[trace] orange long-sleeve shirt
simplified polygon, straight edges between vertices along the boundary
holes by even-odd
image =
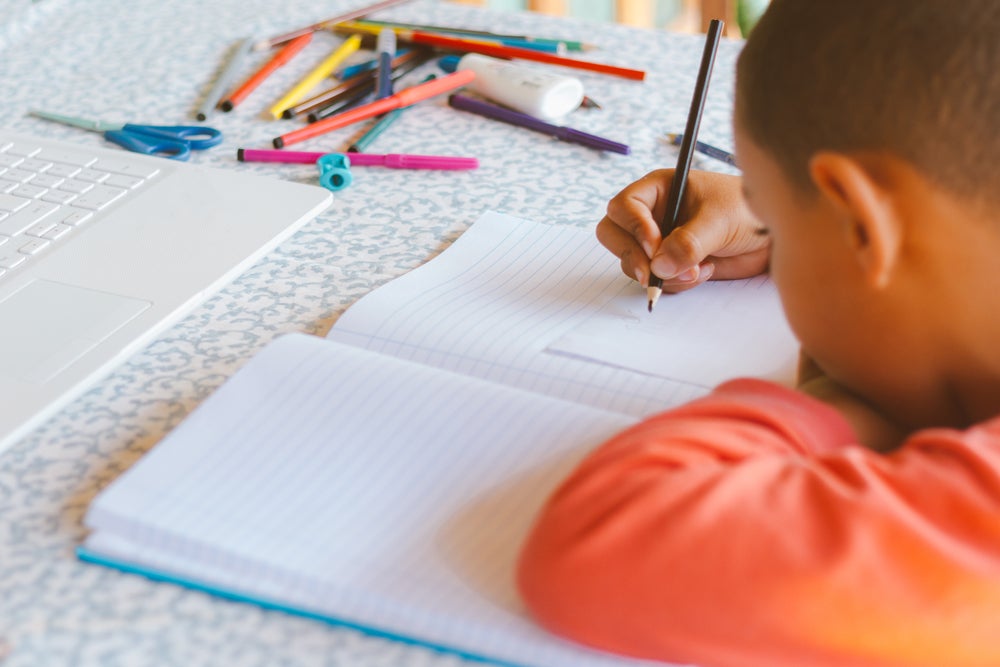
[[[714,667],[1000,666],[1000,417],[966,430],[933,429],[919,432],[892,454],[878,454],[857,445],[850,426],[832,408],[797,392],[755,379],[727,383],[705,398],[645,420],[596,449],[558,489],[540,515],[522,553],[518,574],[521,594],[535,617],[551,631],[599,648],[633,656]]]

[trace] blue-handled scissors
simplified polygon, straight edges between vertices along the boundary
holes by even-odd
[[[187,160],[191,150],[203,150],[219,144],[222,140],[222,133],[216,129],[204,126],[157,126],[126,123],[115,123],[58,114],[36,110],[28,112],[34,116],[84,129],[103,133],[106,139],[123,147],[130,151],[178,160]]]

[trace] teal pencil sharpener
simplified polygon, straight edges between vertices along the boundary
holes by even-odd
[[[330,153],[320,157],[317,161],[320,185],[331,191],[339,191],[349,186],[353,180],[350,169],[350,160],[345,154],[337,153]]]

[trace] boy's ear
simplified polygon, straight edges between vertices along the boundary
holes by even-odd
[[[883,288],[888,284],[899,258],[903,231],[893,197],[887,188],[886,181],[877,177],[879,167],[868,160],[863,162],[846,154],[824,151],[815,154],[809,161],[810,176],[822,199],[840,219],[847,244],[853,253],[869,284],[876,288]]]

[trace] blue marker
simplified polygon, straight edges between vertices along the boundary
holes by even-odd
[[[378,61],[376,80],[377,79],[375,99],[383,99],[393,94],[392,73],[392,62],[396,49],[396,36],[393,30],[387,28],[380,31],[377,41]]]
[[[703,154],[738,168],[734,155],[724,150],[697,140],[694,149]],[[682,143],[683,137],[683,133],[668,133],[667,138],[670,143],[678,146]]]

